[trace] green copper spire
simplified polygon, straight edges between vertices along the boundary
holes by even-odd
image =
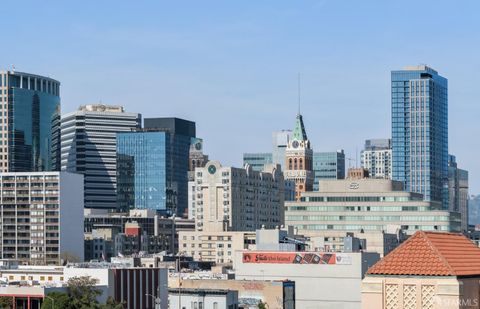
[[[307,136],[304,125],[302,115],[299,113],[298,113],[296,118],[296,122],[295,127],[293,131],[292,140],[302,141],[306,141],[308,139]]]

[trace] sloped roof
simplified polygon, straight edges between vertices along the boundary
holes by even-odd
[[[304,141],[308,140],[306,132],[303,121],[303,118],[301,114],[297,114],[295,126],[292,136],[292,140]]]
[[[370,268],[367,273],[373,275],[403,275],[436,276],[471,276],[476,275],[480,276],[480,249],[462,234],[452,233],[428,232],[419,231],[390,253]]]

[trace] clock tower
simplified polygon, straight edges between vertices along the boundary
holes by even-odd
[[[313,152],[304,127],[303,119],[301,114],[297,114],[295,127],[291,138],[288,142],[285,154],[286,154],[285,170],[284,174],[285,180],[289,180],[295,182],[295,199],[300,201],[301,194],[302,192],[311,191],[313,190],[314,175],[313,174]]]

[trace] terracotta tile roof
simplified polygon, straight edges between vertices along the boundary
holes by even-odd
[[[462,234],[419,231],[369,269],[367,274],[382,275],[413,275],[436,276],[465,276],[480,275],[480,248],[476,247],[471,241]]]

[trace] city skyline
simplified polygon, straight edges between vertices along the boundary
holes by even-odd
[[[6,33],[6,38],[16,46],[36,45],[36,57],[29,56],[30,50],[21,48],[15,53],[5,49],[0,51],[1,67],[9,70],[13,63],[18,71],[33,72],[61,81],[62,114],[76,110],[79,105],[102,102],[106,104],[123,105],[128,112],[137,112],[147,116],[171,116],[194,120],[198,125],[198,135],[205,140],[205,153],[227,165],[240,166],[243,152],[270,151],[271,132],[283,129],[293,129],[293,120],[297,107],[297,72],[302,74],[302,110],[314,151],[332,151],[345,148],[347,157],[358,158],[365,138],[390,138],[390,71],[424,62],[449,79],[449,152],[457,157],[459,167],[470,172],[470,194],[478,193],[480,164],[475,158],[475,146],[465,142],[465,134],[477,136],[480,128],[471,125],[479,111],[473,91],[477,82],[475,73],[480,64],[476,56],[479,44],[470,38],[480,30],[475,14],[478,4],[469,1],[462,6],[417,4],[415,12],[410,11],[408,24],[398,13],[407,12],[409,5],[370,3],[359,5],[321,1],[293,5],[279,2],[240,6],[208,2],[216,5],[213,11],[192,2],[188,11],[171,4],[157,5],[118,5],[113,16],[102,19],[112,7],[107,4],[95,5],[87,1],[84,6],[73,5],[44,8],[38,5],[27,6],[24,12],[27,22],[18,24],[8,15],[0,23],[16,27],[14,31]],[[53,38],[30,36],[29,31],[41,15],[46,28],[62,24]],[[432,33],[416,32],[419,26],[428,24],[423,13],[428,9],[429,14],[443,17],[429,19],[428,23]],[[242,132],[242,138],[228,139],[237,132]],[[14,4],[6,4],[5,9],[15,12]],[[387,13],[377,17],[374,7]],[[176,16],[184,17],[178,22],[167,15]],[[233,141],[225,147],[225,140]]]

